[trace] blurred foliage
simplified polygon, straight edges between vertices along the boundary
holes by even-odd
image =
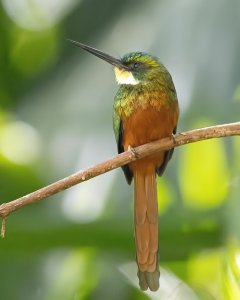
[[[91,45],[116,56],[135,50],[147,51],[159,57],[171,73],[177,89],[181,112],[178,131],[239,120],[240,110],[240,50],[239,19],[240,5],[238,0],[190,1],[179,0],[143,1],[124,0],[120,1],[103,0],[33,1],[1,0],[0,8],[0,203],[12,200],[71,173],[112,156],[116,151],[111,122],[112,103],[116,87],[111,69],[106,64],[68,44],[65,38],[72,38]],[[120,170],[106,174],[42,202],[22,209],[8,218],[6,238],[0,241],[0,281],[1,299],[63,300],[96,299],[208,299],[231,300],[240,299],[240,204],[239,200],[240,188],[240,139],[235,137],[197,143],[176,149],[172,160],[163,178],[158,178],[159,215],[160,264],[162,268],[161,287],[158,293],[143,293],[137,288],[136,265],[126,262],[134,260],[132,188],[128,187]]]
[[[228,192],[228,184],[229,180],[228,169],[224,147],[224,140],[216,139],[214,140],[201,142],[190,145],[185,149],[181,150],[180,154],[182,154],[179,160],[180,165],[179,168],[180,189],[183,195],[183,199],[186,203],[186,204],[199,209],[208,209],[216,207],[226,199]],[[201,121],[199,122],[195,122],[195,128],[200,128],[211,122]]]

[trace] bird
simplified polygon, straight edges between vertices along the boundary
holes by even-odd
[[[176,90],[171,75],[162,63],[154,56],[145,52],[138,51],[129,53],[120,58],[116,58],[106,53],[82,43],[72,40],[68,40],[73,44],[109,63],[113,66],[114,73],[119,87],[114,99],[113,112],[113,126],[118,152],[119,153],[130,150],[133,153],[135,147],[157,140],[167,137],[173,137],[176,133],[179,114],[179,108]],[[134,161],[122,167],[126,180],[129,185],[134,181],[134,235],[136,250],[136,260],[138,268],[138,276],[140,289],[144,291],[148,290],[155,291],[159,290],[159,283],[160,273],[159,268],[158,215],[158,206],[157,185],[156,176],[162,176],[165,170],[167,165],[173,154],[174,148],[172,148]]]

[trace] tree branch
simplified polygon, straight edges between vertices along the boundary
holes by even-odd
[[[112,158],[87,169],[75,173],[29,194],[7,203],[0,204],[0,216],[2,220],[1,236],[5,237],[5,231],[6,219],[8,215],[24,206],[40,201],[50,196],[67,189],[77,184],[127,164],[133,161],[158,152],[186,144],[209,139],[231,136],[240,135],[240,122],[232,123],[208,127],[177,134],[173,137],[169,137],[140,146],[120,154]]]

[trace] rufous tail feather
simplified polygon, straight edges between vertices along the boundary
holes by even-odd
[[[158,250],[158,208],[157,195],[156,174],[154,168],[142,169],[144,168],[136,168],[134,171],[134,211],[135,233],[136,257],[138,268],[139,285],[142,290],[147,290],[148,288],[152,291],[156,291],[159,287],[159,279],[160,273],[159,273]]]

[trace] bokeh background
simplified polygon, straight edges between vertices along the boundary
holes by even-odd
[[[0,0],[0,202],[7,202],[63,177],[115,155],[116,148],[112,127],[112,113],[113,99],[117,88],[111,67],[107,64],[68,43],[65,38],[75,39],[119,57],[130,51],[140,50],[149,52],[160,58],[172,75],[178,94],[181,111],[178,130],[182,131],[205,126],[238,121],[240,116],[240,2],[236,0],[191,1],[187,0],[134,1],[90,0]],[[42,202],[22,209],[8,217],[6,238],[0,241],[0,299],[16,300],[143,299],[204,299],[233,300],[240,299],[240,159],[240,138],[233,137],[188,145],[175,150],[174,156],[163,178],[158,180],[160,242],[161,288],[158,293],[142,293],[137,287],[133,234],[133,189],[127,185],[120,169],[98,177]]]

